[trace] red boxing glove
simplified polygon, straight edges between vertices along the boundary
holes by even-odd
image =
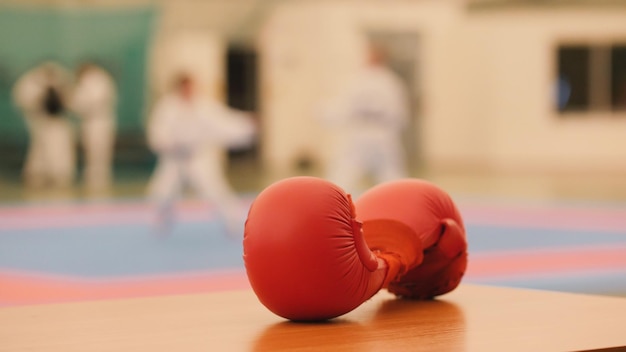
[[[422,299],[426,299],[452,291],[459,285],[467,266],[467,244],[464,226],[459,211],[447,193],[431,183],[416,179],[405,179],[379,185],[365,192],[356,202],[357,216],[358,220],[363,222],[364,235],[369,247],[378,256],[385,259],[392,268],[396,265],[398,256],[402,257],[406,240],[394,232],[393,228],[400,224],[408,226],[417,237],[413,240],[420,242],[424,253],[417,264],[412,266],[401,266],[396,269],[398,273],[386,286],[390,292],[402,297]]]
[[[399,295],[410,297],[422,297],[421,293],[426,287],[430,293],[440,274],[447,275],[452,262],[462,264],[461,277],[465,266],[465,242],[459,215],[451,201],[447,198],[456,215],[451,218],[439,218],[425,205],[440,204],[427,199],[439,199],[439,190],[430,185],[438,192],[410,185],[399,194],[378,188],[366,193],[359,202],[365,211],[363,218],[368,220],[363,225],[355,219],[355,208],[350,197],[339,187],[327,181],[311,177],[296,177],[277,182],[261,192],[251,206],[246,223],[243,244],[245,265],[250,283],[258,298],[269,310],[287,319],[305,321],[330,319],[351,311],[384,287]],[[418,285],[421,279],[426,280],[425,286]]]
[[[270,310],[278,315],[291,320],[306,321],[330,319],[349,312],[374,295],[383,285],[387,272],[386,262],[374,256],[363,239],[360,223],[355,220],[354,206],[350,197],[342,189],[328,181],[312,177],[293,177],[274,183],[260,193],[251,206],[246,223],[243,244],[245,266],[250,283],[259,300]]]

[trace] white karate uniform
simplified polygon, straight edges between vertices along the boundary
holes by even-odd
[[[112,177],[112,167],[116,129],[116,110],[117,97],[115,84],[112,77],[104,70],[95,66],[90,66],[79,76],[74,89],[71,102],[71,107],[80,120],[81,140],[85,158],[85,166],[83,175],[85,184],[90,190],[101,190],[106,189],[110,186]]]
[[[183,186],[188,185],[202,197],[212,202],[225,224],[229,232],[234,235],[242,229],[245,218],[245,210],[232,190],[226,177],[221,152],[225,148],[243,147],[252,143],[256,130],[254,123],[248,114],[230,109],[222,104],[207,99],[197,98],[187,101],[175,94],[165,95],[157,104],[148,123],[148,142],[150,147],[158,156],[158,164],[149,185],[149,195],[159,204],[161,221],[166,232],[171,225],[173,213],[172,206],[175,199],[182,191]]]
[[[364,69],[357,77],[355,81],[332,102],[324,108],[321,116],[325,123],[335,128],[338,133],[337,144],[327,171],[329,179],[350,192],[355,192],[360,189],[359,185],[365,175],[371,175],[376,183],[384,182],[405,177],[407,174],[404,148],[402,141],[402,131],[408,124],[409,105],[405,88],[399,77],[389,69],[383,66],[371,66]]]
[[[73,128],[66,111],[56,114],[51,114],[44,109],[44,101],[47,89],[51,87],[58,93],[63,103],[67,109],[67,93],[70,80],[69,72],[55,63],[47,62],[25,73],[16,83],[13,89],[13,98],[15,103],[21,110],[26,123],[29,134],[29,145],[23,171],[23,175],[28,186],[39,187],[45,186],[60,187],[67,187],[71,185],[74,179],[76,166],[75,145],[75,136]]]

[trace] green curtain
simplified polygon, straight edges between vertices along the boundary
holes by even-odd
[[[147,51],[157,13],[153,6],[129,7],[100,9],[88,8],[69,8],[49,7],[41,8],[0,6],[0,148],[4,149],[0,154],[0,159],[10,159],[9,156],[21,153],[27,144],[28,138],[23,120],[11,101],[11,88],[21,74],[45,60],[56,60],[72,70],[83,61],[95,61],[109,70],[114,77],[118,86],[119,101],[118,110],[118,136],[139,136],[143,134],[143,117],[145,106]]]

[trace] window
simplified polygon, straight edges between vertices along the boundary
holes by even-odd
[[[626,46],[613,46],[611,53],[611,60],[612,58],[611,66],[612,76],[611,86],[612,96],[611,94],[612,107],[617,110],[626,110]]]
[[[562,46],[558,48],[557,107],[560,112],[580,111],[626,110],[626,45],[577,45],[575,46]]]
[[[589,94],[588,90],[589,86],[589,48],[581,47],[564,47],[559,49],[558,58],[559,62],[558,89],[558,103],[559,109],[563,111],[580,110],[586,110],[589,106]]]

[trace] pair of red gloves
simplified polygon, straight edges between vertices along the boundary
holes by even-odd
[[[464,226],[458,210],[448,194],[431,183],[416,179],[407,179],[385,183],[369,189],[354,204],[349,194],[332,183],[315,177],[293,177],[274,183],[260,193],[251,206],[246,223],[243,244],[245,266],[250,283],[260,302],[277,315],[296,321],[312,321],[330,319],[344,314],[356,308],[384,287],[399,297],[414,299],[429,299],[455,289],[463,277],[467,264],[467,244]]]

